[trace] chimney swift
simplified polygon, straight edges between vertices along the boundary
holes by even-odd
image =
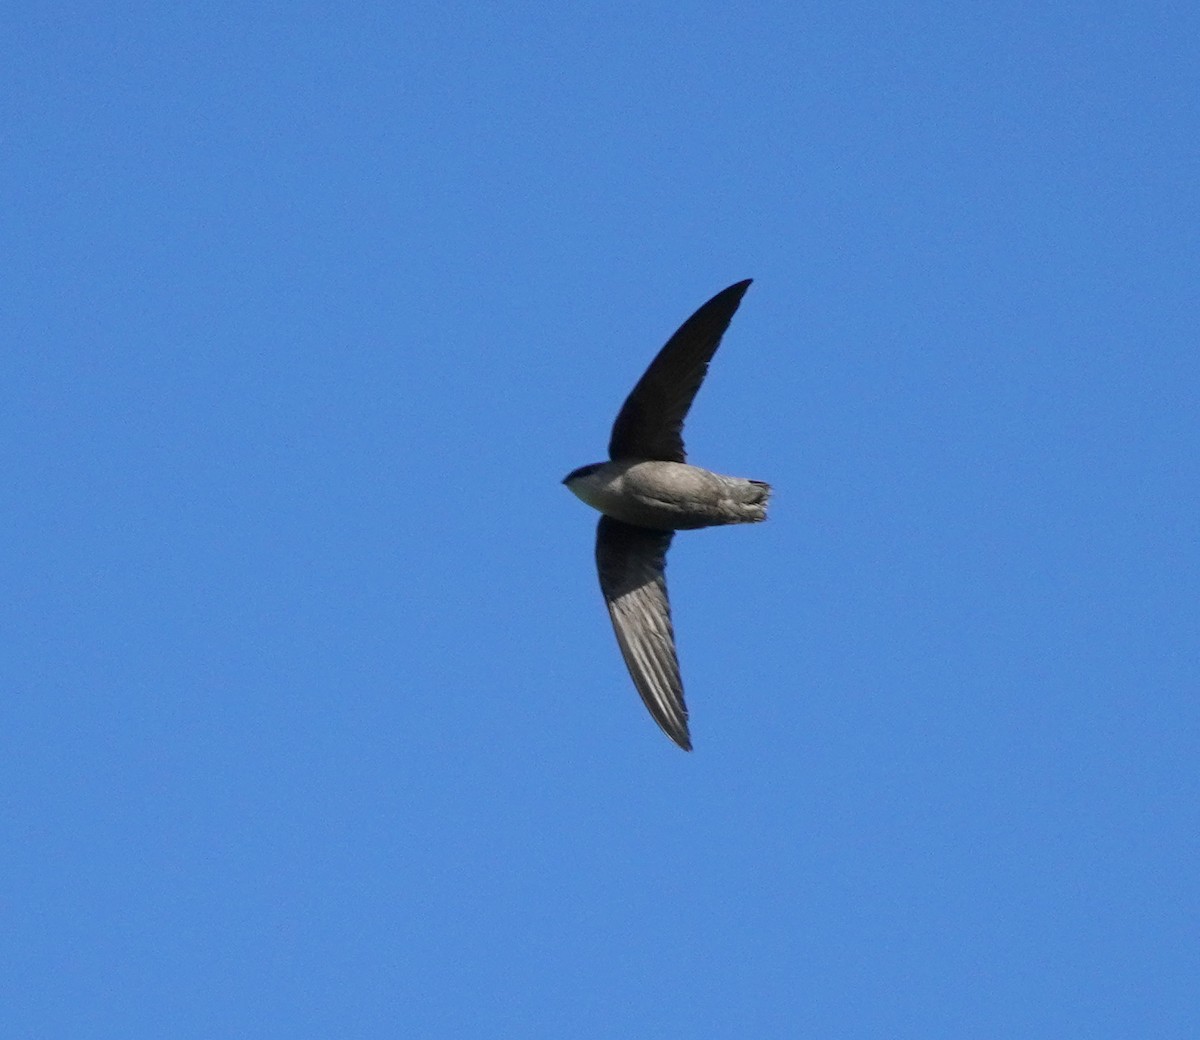
[[[620,649],[637,690],[657,724],[684,751],[692,748],[664,573],[666,554],[675,531],[766,520],[769,483],[721,475],[686,463],[682,432],[684,420],[720,341],[752,280],[747,279],[728,287],[700,307],[669,339],[628,396],[612,427],[608,462],[588,464],[570,472],[562,482],[573,494],[602,513],[597,530],[596,559],[600,583]]]

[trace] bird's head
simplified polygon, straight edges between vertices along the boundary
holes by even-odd
[[[595,472],[603,467],[604,463],[592,463],[572,470],[561,482],[569,488],[573,482],[586,477]]]

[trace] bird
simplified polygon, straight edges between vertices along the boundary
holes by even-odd
[[[723,475],[686,463],[683,424],[713,357],[752,279],[746,279],[727,287],[698,308],[666,342],[627,397],[612,427],[607,460],[574,468],[561,482],[575,495],[601,513],[594,547],[599,583],[623,658],[639,695],[659,727],[684,751],[693,750],[665,577],[666,555],[676,531],[765,521],[771,488],[767,482]]]

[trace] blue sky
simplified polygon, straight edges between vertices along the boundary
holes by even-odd
[[[1200,1036],[1197,452],[1200,16],[1183,3],[873,4],[832,4],[184,5],[84,3],[7,12],[0,43],[0,434],[3,440],[0,767],[6,822],[0,878],[0,1033],[13,1038],[351,1037],[1176,1038]],[[625,675],[592,572],[593,514],[558,483],[570,468],[600,459],[622,398],[675,326],[719,288],[754,277],[686,428],[693,461],[776,485],[769,524],[679,536],[668,567],[696,752],[682,754],[655,728]]]

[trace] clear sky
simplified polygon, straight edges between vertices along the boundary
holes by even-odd
[[[0,1036],[34,1040],[391,1037],[1169,1040],[1200,1037],[1200,431],[1200,13],[1189,3],[651,3],[84,3],[9,8],[0,27],[0,574],[0,849]],[[718,289],[754,277],[686,427],[693,462],[776,485],[768,524],[680,535],[668,568],[696,751],[681,753],[654,726],[626,676],[595,581],[592,512],[559,484],[570,468],[601,459],[622,398],[676,325]]]

